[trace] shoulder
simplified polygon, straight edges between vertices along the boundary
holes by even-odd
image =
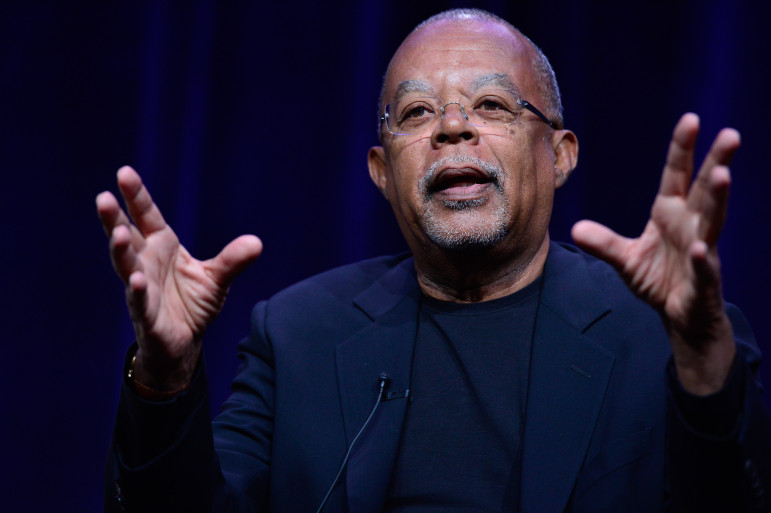
[[[411,263],[412,259],[410,253],[404,253],[398,255],[382,256],[365,260],[334,268],[301,281],[279,292],[270,299],[269,303],[302,302],[323,297],[345,302],[350,302],[358,295],[389,274],[399,274],[397,268],[403,266],[405,273],[412,269]]]
[[[651,344],[667,352],[669,346],[660,316],[652,307],[633,294],[612,266],[569,244],[552,243],[544,272],[544,283],[542,297],[542,304],[580,331],[616,354],[631,351],[641,339],[659,341]]]
[[[358,326],[369,318],[356,299],[376,297],[376,301],[387,301],[378,291],[391,287],[398,295],[410,287],[404,284],[415,283],[413,261],[409,253],[397,255],[377,257],[346,265],[329,270],[301,281],[279,292],[266,301],[258,302],[253,311],[253,320],[261,318],[269,324],[296,324],[301,321],[308,326],[320,324],[343,324],[347,323]]]
[[[375,303],[386,304],[391,300],[380,291],[391,289],[396,294],[407,295],[405,283],[415,282],[412,259],[409,254],[404,254],[370,259],[336,268],[303,280],[279,292],[269,299],[258,303],[252,310],[250,336],[242,342],[242,348],[246,351],[262,355],[267,360],[275,359],[294,362],[288,368],[316,359],[333,358],[335,345],[370,325],[373,319],[371,315],[373,306],[366,301],[375,298]],[[298,355],[312,356],[298,359]]]
[[[575,294],[599,294],[611,303],[623,302],[642,303],[629,289],[614,268],[604,261],[589,254],[574,245],[558,242],[552,242],[544,273],[545,278],[562,282],[562,293],[571,291]]]

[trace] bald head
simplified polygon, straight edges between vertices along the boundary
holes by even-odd
[[[395,61],[406,47],[411,46],[416,37],[425,30],[436,29],[436,25],[462,24],[468,27],[474,24],[482,26],[484,31],[497,31],[501,29],[513,35],[512,44],[516,45],[522,53],[526,54],[529,62],[530,72],[540,98],[530,101],[538,101],[548,118],[554,122],[557,128],[563,128],[563,112],[560,93],[554,72],[548,60],[541,50],[526,36],[510,23],[496,15],[480,9],[453,9],[441,12],[425,20],[415,27],[396,51],[383,78],[378,105],[379,110],[382,114],[384,96],[388,79]]]

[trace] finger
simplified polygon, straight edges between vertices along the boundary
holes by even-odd
[[[115,227],[120,224],[128,226],[132,226],[130,220],[123,210],[119,205],[118,201],[112,193],[106,191],[99,194],[96,198],[97,212],[106,234],[110,236]]]
[[[97,212],[104,231],[110,238],[116,226],[123,225],[127,226],[131,233],[132,241],[135,250],[140,250],[145,240],[134,225],[133,226],[125,212],[121,209],[117,200],[111,192],[102,192],[96,198]]]
[[[130,275],[140,267],[136,252],[133,247],[131,239],[132,237],[128,227],[123,225],[116,226],[110,239],[110,254],[113,265],[117,273],[124,283],[128,283]]]
[[[630,239],[623,237],[619,235],[609,228],[593,221],[583,220],[575,224],[571,230],[571,234],[575,242],[583,249],[593,255],[604,260],[619,269],[623,267],[628,248],[631,243]]]
[[[709,182],[706,186],[708,190],[701,201],[700,210],[698,237],[710,247],[716,244],[721,232],[726,216],[731,180],[730,172],[727,166],[720,165],[714,167],[710,173]]]
[[[695,274],[698,279],[699,284],[703,286],[710,286],[719,282],[720,274],[718,265],[714,265],[711,261],[708,245],[703,241],[696,241],[689,247],[689,254]]]
[[[125,166],[118,170],[117,177],[118,185],[126,203],[127,208],[130,215],[140,232],[145,236],[162,229],[166,227],[165,221],[160,211],[153,201],[148,191],[142,182],[141,178],[138,173],[129,166]]]
[[[132,320],[135,325],[136,333],[138,340],[143,338],[144,328],[148,323],[146,312],[147,310],[147,292],[148,284],[147,279],[143,272],[139,271],[134,271],[129,277],[127,281],[126,296],[127,303]]]
[[[685,197],[688,192],[693,172],[694,149],[699,129],[699,119],[697,115],[692,113],[686,113],[680,119],[675,127],[668,151],[660,185],[659,194],[667,196],[675,195]]]
[[[712,167],[718,165],[729,166],[734,154],[740,145],[741,137],[738,131],[732,128],[723,128],[716,137],[708,153],[702,166],[702,169]]]
[[[724,128],[719,132],[706,156],[697,176],[697,178],[688,197],[688,207],[694,210],[702,210],[712,190],[711,177],[713,171],[717,166],[721,166],[725,167],[729,166],[734,154],[740,146],[740,134],[736,130],[729,128]]]
[[[224,287],[228,287],[235,277],[248,267],[262,252],[262,243],[259,238],[253,235],[242,235],[229,243],[217,256],[205,263],[207,267],[215,280]]]

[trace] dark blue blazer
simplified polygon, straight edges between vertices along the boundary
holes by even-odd
[[[332,512],[379,513],[385,501],[409,399],[410,373],[421,297],[411,257],[404,256],[375,259],[336,269],[297,284],[254,308],[252,332],[239,346],[240,368],[222,413],[210,424],[204,372],[200,368],[189,390],[170,402],[153,404],[136,396],[127,382],[123,388],[113,446],[107,468],[106,509],[114,511],[238,511],[315,512],[329,488],[351,442],[365,422],[379,396],[379,374],[388,372],[387,396],[353,448],[345,471],[323,511]],[[754,372],[761,359],[749,328],[738,310],[728,308],[742,356],[735,363],[732,396],[693,402],[686,411],[671,396],[677,384],[667,374],[670,346],[658,314],[631,294],[612,268],[572,247],[552,244],[544,272],[543,287],[536,319],[523,439],[520,509],[521,513],[699,511],[768,511],[762,500],[770,482],[771,426]],[[701,410],[714,405],[729,424],[713,434],[700,431]]]

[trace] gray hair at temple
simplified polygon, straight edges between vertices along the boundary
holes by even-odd
[[[563,128],[563,108],[559,88],[554,71],[548,59],[539,47],[533,43],[530,39],[510,23],[497,15],[481,9],[469,8],[460,8],[444,11],[430,17],[419,24],[411,31],[410,35],[425,26],[435,22],[450,20],[458,21],[471,20],[489,21],[501,24],[528,42],[535,51],[532,65],[539,94],[547,102],[543,108],[547,117],[555,123],[555,127],[559,129]],[[381,115],[381,109],[385,88],[387,71],[383,77],[378,102],[378,119]],[[381,136],[382,124],[378,123],[378,135]]]

